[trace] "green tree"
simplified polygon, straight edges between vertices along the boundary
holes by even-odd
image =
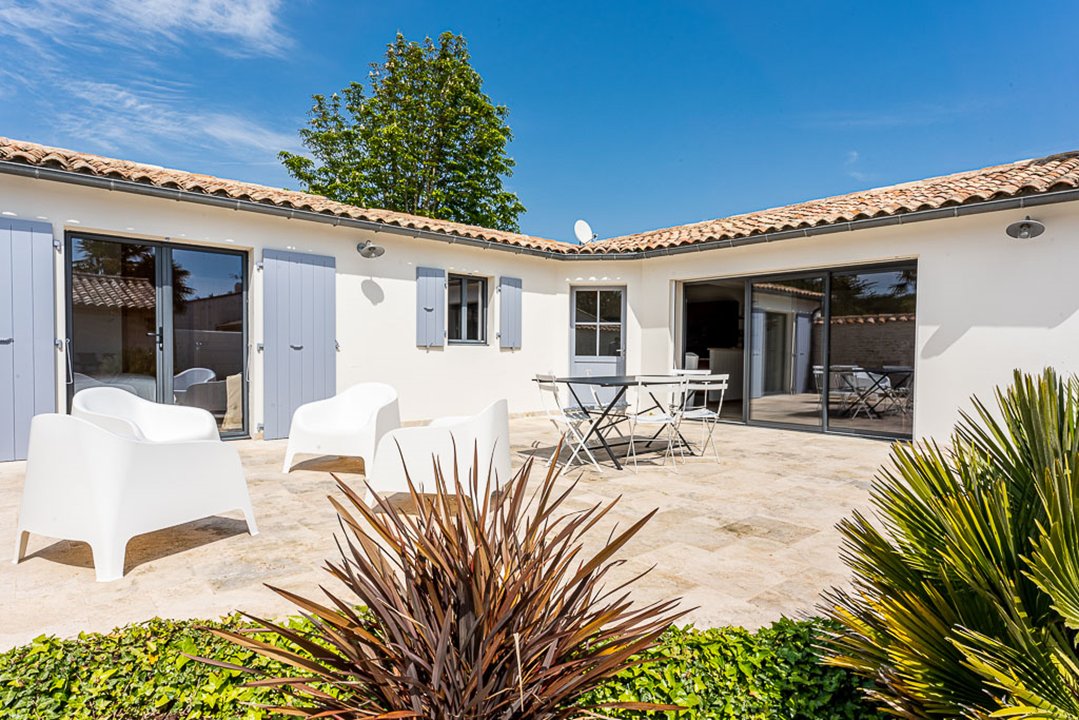
[[[291,175],[302,183],[305,190],[348,204],[380,208],[517,232],[517,218],[525,209],[515,194],[504,189],[503,179],[511,175],[515,163],[505,152],[512,135],[506,121],[508,108],[494,104],[482,90],[482,78],[472,67],[464,37],[446,32],[436,42],[427,37],[423,43],[408,41],[400,33],[388,47],[385,62],[372,64],[368,89],[356,81],[332,96],[315,95],[307,126],[299,131],[310,157],[283,151],[278,155]]]

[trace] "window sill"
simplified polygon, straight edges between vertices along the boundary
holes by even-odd
[[[447,340],[447,345],[474,346],[485,346],[489,344],[486,340]]]

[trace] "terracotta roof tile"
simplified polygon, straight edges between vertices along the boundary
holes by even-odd
[[[764,210],[593,242],[582,246],[526,235],[461,224],[386,210],[355,207],[315,195],[115,159],[0,137],[0,160],[96,176],[343,217],[565,255],[640,252],[714,241],[733,241],[769,233],[818,227],[1061,190],[1079,189],[1079,151],[1060,154]]]
[[[1079,151],[1077,151],[847,194],[749,213],[597,241],[586,246],[583,252],[600,253],[646,251],[712,241],[737,240],[767,233],[801,229],[962,205],[977,202],[1079,188]]]
[[[156,307],[156,293],[152,283],[148,278],[125,276],[92,274],[75,272],[71,275],[73,305],[105,308],[138,309],[151,310]]]
[[[0,137],[0,160],[150,185],[273,205],[278,207],[319,212],[341,217],[498,243],[525,248],[560,253],[575,252],[576,245],[522,234],[490,229],[385,210],[362,208],[333,201],[317,195],[219,178],[211,176],[110,158]]]

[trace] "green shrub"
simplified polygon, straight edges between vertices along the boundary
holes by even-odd
[[[277,704],[283,700],[273,689],[242,687],[247,678],[240,672],[218,669],[186,658],[185,653],[248,666],[261,662],[265,672],[287,672],[285,667],[201,630],[202,626],[238,629],[250,626],[236,615],[219,622],[155,620],[122,628],[106,634],[83,634],[69,641],[46,636],[0,655],[0,716],[8,720],[34,720],[120,718],[127,720],[201,718],[228,720],[270,718],[271,714],[247,703]],[[624,671],[586,699],[594,703],[616,700],[679,704],[688,707],[685,712],[657,714],[687,718],[876,720],[873,708],[858,699],[858,683],[850,672],[820,665],[816,648],[826,625],[820,621],[781,621],[754,634],[740,628],[697,630],[689,627],[671,629],[647,656],[651,661]],[[645,717],[644,713],[604,711],[604,716]],[[288,625],[298,629],[307,622],[296,619]]]
[[[196,655],[244,665],[258,664],[268,672],[283,672],[285,667],[215,636],[201,628],[205,626],[237,629],[250,626],[235,615],[218,622],[153,620],[120,628],[106,634],[84,633],[70,641],[44,636],[0,655],[0,717],[16,720],[123,718],[129,720],[156,718],[229,718],[257,720],[269,714],[247,703],[279,703],[279,693],[269,689],[242,687],[249,678],[238,671],[215,668],[190,659],[187,655]],[[298,626],[305,622],[297,619],[291,625]]]
[[[796,621],[783,619],[754,633],[738,627],[697,630],[691,626],[668,630],[657,647],[641,655],[647,661],[629,669],[585,699],[589,702],[646,702],[680,705],[686,710],[650,714],[631,711],[610,711],[603,714],[621,718],[661,717],[754,720],[879,720],[882,716],[861,697],[864,683],[848,671],[823,665],[818,646],[834,627],[821,620]]]
[[[876,682],[872,697],[902,718],[985,717],[989,715],[1053,718],[1079,718],[1079,512],[1079,380],[1062,380],[1049,369],[1037,377],[1016,373],[1013,387],[997,393],[996,413],[976,401],[976,415],[963,417],[946,452],[935,445],[896,445],[892,470],[881,473],[871,495],[878,516],[873,522],[857,513],[839,526],[845,537],[845,559],[854,572],[853,591],[835,593],[831,615],[844,626],[833,642],[834,662]]]

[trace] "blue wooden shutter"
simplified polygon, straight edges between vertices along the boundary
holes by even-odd
[[[0,221],[0,461],[25,458],[28,445],[30,422],[34,414],[56,411],[56,376],[54,340],[55,292],[51,225],[44,223],[5,219]]]
[[[302,404],[333,396],[336,391],[336,366],[335,259],[331,257],[267,249],[263,254],[264,342],[264,439],[287,437],[293,412]]]
[[[446,305],[445,292],[445,271],[437,268],[417,267],[416,345],[420,347],[442,347],[445,343],[445,309]]]
[[[499,324],[500,347],[504,349],[520,349],[522,345],[522,280],[518,278],[506,277],[499,277],[499,284],[500,307]]]

